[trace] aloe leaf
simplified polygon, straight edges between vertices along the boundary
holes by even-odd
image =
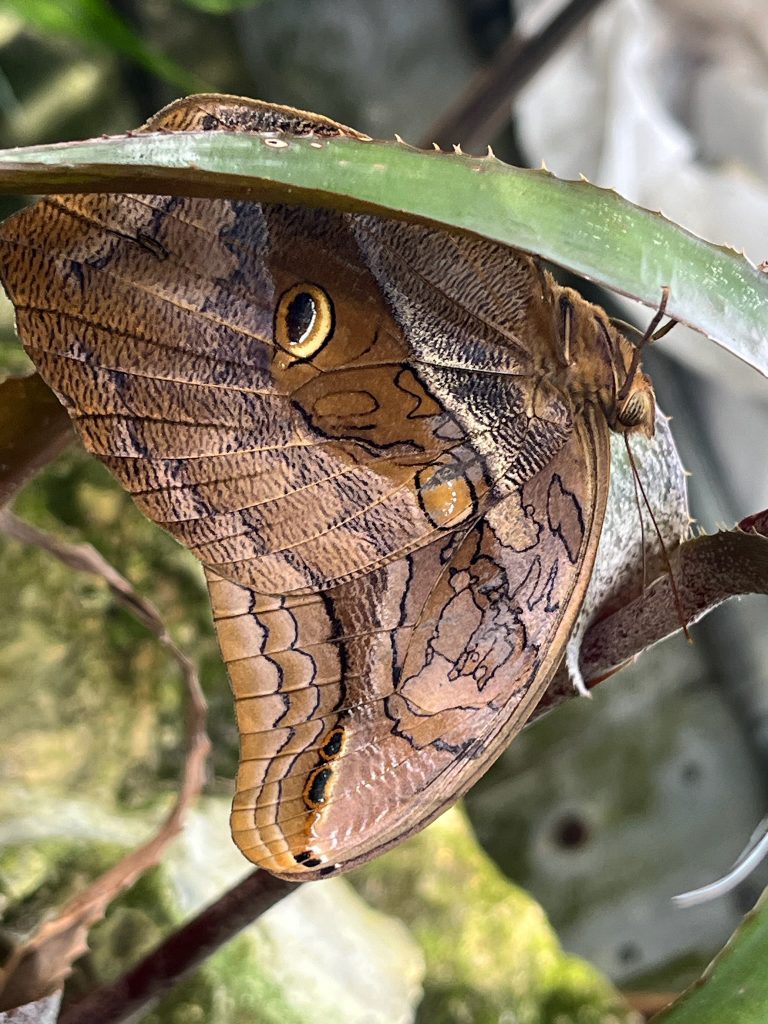
[[[765,1024],[768,1004],[768,893],[765,892],[755,907],[746,917],[726,945],[709,966],[703,976],[671,1006],[652,1018],[651,1024],[753,1024]]]
[[[493,158],[419,151],[400,143],[367,141],[345,137],[319,139],[216,131],[199,133],[139,134],[0,152],[0,193],[132,191],[258,199],[323,205],[395,215],[470,231],[540,255],[655,308],[666,285],[671,289],[667,312],[705,334],[768,376],[768,277],[733,250],[707,242],[662,217],[632,204],[612,192],[581,181],[563,181],[546,172],[510,167]]]

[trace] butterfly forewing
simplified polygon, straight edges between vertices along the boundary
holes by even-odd
[[[409,362],[410,345],[363,262],[346,218],[342,214],[217,201],[86,196],[47,200],[5,224],[3,233],[4,279],[17,308],[19,331],[41,372],[65,401],[88,448],[106,461],[143,510],[222,575],[273,594],[330,585],[425,543],[480,509],[491,482],[467,445],[468,418],[434,397],[420,378],[419,361]],[[333,335],[313,359],[296,359],[277,344],[275,319],[282,293],[311,278],[333,302]],[[514,409],[507,421],[520,444],[525,430],[523,386],[505,389]],[[455,486],[444,502],[438,489],[443,477]]]

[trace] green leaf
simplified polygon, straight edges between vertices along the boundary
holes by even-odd
[[[25,192],[140,191],[145,193],[220,196],[323,205],[382,213],[464,229],[537,254],[656,308],[664,286],[670,286],[669,314],[704,333],[768,376],[768,278],[734,250],[705,241],[657,214],[635,206],[614,193],[581,181],[563,181],[546,172],[510,167],[495,159],[419,151],[400,143],[365,141],[353,138],[299,138],[219,131],[198,133],[142,134],[0,152],[0,193]]]
[[[183,89],[197,89],[201,87],[201,80],[190,74],[170,59],[145,44],[142,40],[109,6],[105,0],[4,0],[4,8],[13,13],[28,25],[45,33],[77,39],[88,44],[108,48],[139,63],[158,76]]]
[[[764,1024],[768,1009],[768,893],[765,892],[751,913],[749,913],[726,945],[709,966],[703,976],[670,1007],[653,1017],[651,1024],[749,1024]]]

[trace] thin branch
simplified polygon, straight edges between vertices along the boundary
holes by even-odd
[[[164,993],[199,966],[211,955],[276,903],[297,889],[297,884],[276,878],[263,871],[254,871],[168,938],[127,973],[111,985],[102,988],[63,1010],[59,1024],[119,1024],[141,1011],[147,1011]]]
[[[434,143],[448,148],[458,142],[469,152],[485,148],[494,138],[509,119],[511,102],[523,88],[565,41],[604,0],[571,0],[537,35],[527,38],[514,34],[500,47],[492,64],[477,74],[464,93],[433,126],[423,137],[421,145],[428,149]]]
[[[679,997],[680,992],[632,991],[622,991],[622,996],[628,1004],[632,1008],[642,1015],[644,1020],[649,1020]]]
[[[65,449],[74,439],[71,422],[65,409],[37,373],[22,377],[10,377],[0,383],[0,506],[9,502],[21,488],[41,469]]]

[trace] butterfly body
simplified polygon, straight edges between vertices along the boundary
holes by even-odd
[[[105,461],[143,511],[189,548],[205,565],[216,627],[235,697],[242,752],[231,821],[234,838],[246,856],[271,871],[296,879],[320,877],[362,862],[421,827],[468,789],[523,725],[559,663],[589,579],[605,508],[609,473],[608,429],[653,431],[653,392],[630,347],[599,310],[557,285],[532,257],[484,240],[379,217],[251,202],[144,196],[52,197],[7,223],[0,244],[0,272],[17,308],[18,331],[41,372],[65,402],[87,447]],[[171,106],[147,127],[335,133],[349,131],[312,115],[253,103],[204,97]]]

